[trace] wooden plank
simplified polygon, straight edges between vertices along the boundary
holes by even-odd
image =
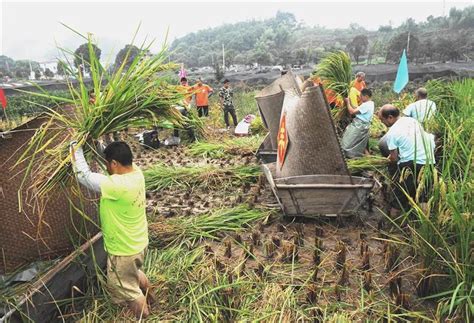
[[[7,322],[23,322],[27,321],[38,322],[52,322],[61,321],[57,318],[60,314],[57,302],[61,300],[68,299],[77,294],[75,287],[84,292],[87,287],[87,278],[96,276],[96,264],[104,270],[106,263],[106,255],[103,244],[102,233],[99,233],[56,265],[44,275],[37,280],[29,291],[17,302],[16,307],[8,311],[4,316],[0,318],[0,323]],[[82,304],[75,304],[76,310],[82,310]]]
[[[349,189],[366,188],[370,189],[374,185],[370,184],[317,184],[276,184],[277,189],[291,189],[289,190],[296,189],[324,189],[328,188],[343,189]]]

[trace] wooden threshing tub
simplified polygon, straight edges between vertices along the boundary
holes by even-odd
[[[346,216],[355,214],[367,199],[371,190],[374,186],[374,182],[371,179],[346,175],[307,175],[288,177],[275,179],[275,163],[262,164],[262,169],[279,204],[282,210],[286,216],[302,216],[307,217],[330,216]]]

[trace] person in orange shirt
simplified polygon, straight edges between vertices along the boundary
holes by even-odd
[[[195,96],[196,105],[198,112],[199,117],[203,117],[201,116],[207,117],[209,112],[209,98],[212,94],[214,92],[212,88],[209,86],[203,83],[201,78],[199,78],[197,83],[192,89]]]
[[[313,84],[314,86],[318,86],[323,85],[326,98],[331,109],[335,109],[334,108],[343,106],[344,103],[342,99],[338,97],[336,93],[332,90],[328,88],[325,87],[325,82],[320,79],[322,78],[318,77],[314,77],[316,78],[313,78]]]
[[[355,79],[353,82],[352,86],[355,87],[359,92],[363,91],[361,90],[368,87],[367,86],[365,82],[365,73],[363,72],[359,72],[355,74]]]

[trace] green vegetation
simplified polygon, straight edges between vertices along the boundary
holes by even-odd
[[[197,142],[191,145],[189,149],[189,153],[194,156],[198,156],[210,158],[220,158],[225,157],[226,154],[237,155],[250,155],[254,154],[259,146],[263,140],[263,138],[257,135],[258,136],[245,137],[229,139],[223,141],[219,141]]]
[[[48,93],[52,96],[50,97],[39,96],[34,94],[22,94],[10,96],[8,98],[8,105],[7,109],[8,117],[14,120],[23,116],[33,116],[43,111],[47,110],[47,108],[52,108],[57,107],[59,102],[52,97],[58,97],[71,98],[70,92],[67,90],[53,90]]]
[[[219,57],[224,43],[226,47],[226,65],[259,63],[263,65],[306,64],[314,64],[330,52],[338,50],[347,50],[355,61],[364,61],[369,63],[382,62],[398,62],[402,49],[406,48],[407,34],[410,30],[410,60],[418,62],[447,61],[465,60],[474,56],[472,33],[474,26],[474,6],[459,10],[452,8],[447,16],[434,17],[430,16],[424,21],[417,23],[410,17],[398,27],[382,26],[376,31],[369,31],[355,23],[344,29],[327,29],[323,27],[298,24],[292,13],[278,12],[274,18],[228,24],[195,32],[175,40],[172,44],[172,60],[183,62],[188,66],[212,66],[212,57]]]
[[[144,171],[147,190],[158,190],[172,187],[183,188],[206,187],[210,189],[221,189],[225,186],[230,185],[240,185],[246,182],[255,182],[260,174],[260,167],[256,165],[245,165],[226,167],[225,168],[212,165],[202,166],[169,166],[165,164],[158,164]]]

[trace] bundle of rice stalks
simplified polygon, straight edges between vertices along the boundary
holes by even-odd
[[[352,80],[352,73],[351,60],[348,54],[343,51],[336,51],[323,58],[316,68],[316,75],[325,81],[326,87],[332,90],[343,99],[348,96]]]
[[[316,67],[316,75],[324,81],[325,87],[334,91],[338,97],[339,100],[348,97],[351,86],[352,78],[352,69],[350,56],[345,51],[337,51],[330,54],[323,59],[321,61]],[[345,106],[341,108],[333,111],[333,116],[336,121],[340,121],[347,116],[347,109]]]
[[[349,169],[352,173],[361,171],[366,170],[374,170],[382,173],[386,167],[389,163],[389,159],[379,156],[370,155],[362,157],[347,160],[347,164]]]
[[[191,217],[178,217],[149,224],[150,238],[151,245],[167,245],[184,242],[188,242],[193,244],[205,238],[215,240],[221,239],[222,233],[229,232],[236,232],[249,227],[251,223],[260,220],[264,220],[270,216],[270,211],[265,211],[257,209],[250,209],[245,205],[241,205],[234,208],[218,210],[212,213]]]
[[[215,141],[205,142],[197,142],[189,147],[189,153],[194,156],[198,156],[208,158],[223,158],[226,154],[237,155],[250,155],[254,154],[263,140],[262,136],[251,136],[249,137],[238,137],[229,139],[219,142]]]
[[[370,137],[373,138],[381,138],[387,131],[387,127],[382,123],[378,117],[374,116],[374,117],[371,122],[369,130]]]
[[[230,184],[240,185],[244,183],[252,182],[256,182],[261,172],[259,167],[250,165],[241,165],[224,168],[213,165],[203,166],[192,166],[188,167],[178,166],[169,166],[165,164],[158,164],[144,171],[146,186],[146,190],[158,190],[172,187],[183,188],[206,187],[221,187]]]
[[[71,98],[57,97],[44,92],[30,94],[50,98],[59,104],[55,110],[44,106],[44,112],[48,121],[37,131],[17,164],[27,161],[28,165],[25,172],[25,179],[31,176],[36,200],[43,198],[53,189],[73,178],[71,170],[71,158],[68,148],[70,141],[75,140],[84,147],[86,158],[100,157],[92,141],[99,139],[102,135],[123,130],[130,127],[146,127],[165,119],[177,124],[181,123],[181,116],[173,106],[180,104],[184,94],[178,87],[167,84],[161,72],[176,68],[175,64],[169,63],[165,47],[155,56],[147,58],[146,53],[149,47],[142,46],[139,52],[129,66],[125,68],[126,58],[122,65],[111,73],[107,67],[102,65],[94,50],[94,45],[91,35],[85,36],[78,34],[87,40],[90,59],[83,62],[90,74],[90,80],[84,80],[81,68],[78,72],[68,71],[78,80],[76,85],[68,78],[68,84]],[[91,100],[86,83],[92,82],[95,100]],[[65,54],[75,54],[64,49]]]

